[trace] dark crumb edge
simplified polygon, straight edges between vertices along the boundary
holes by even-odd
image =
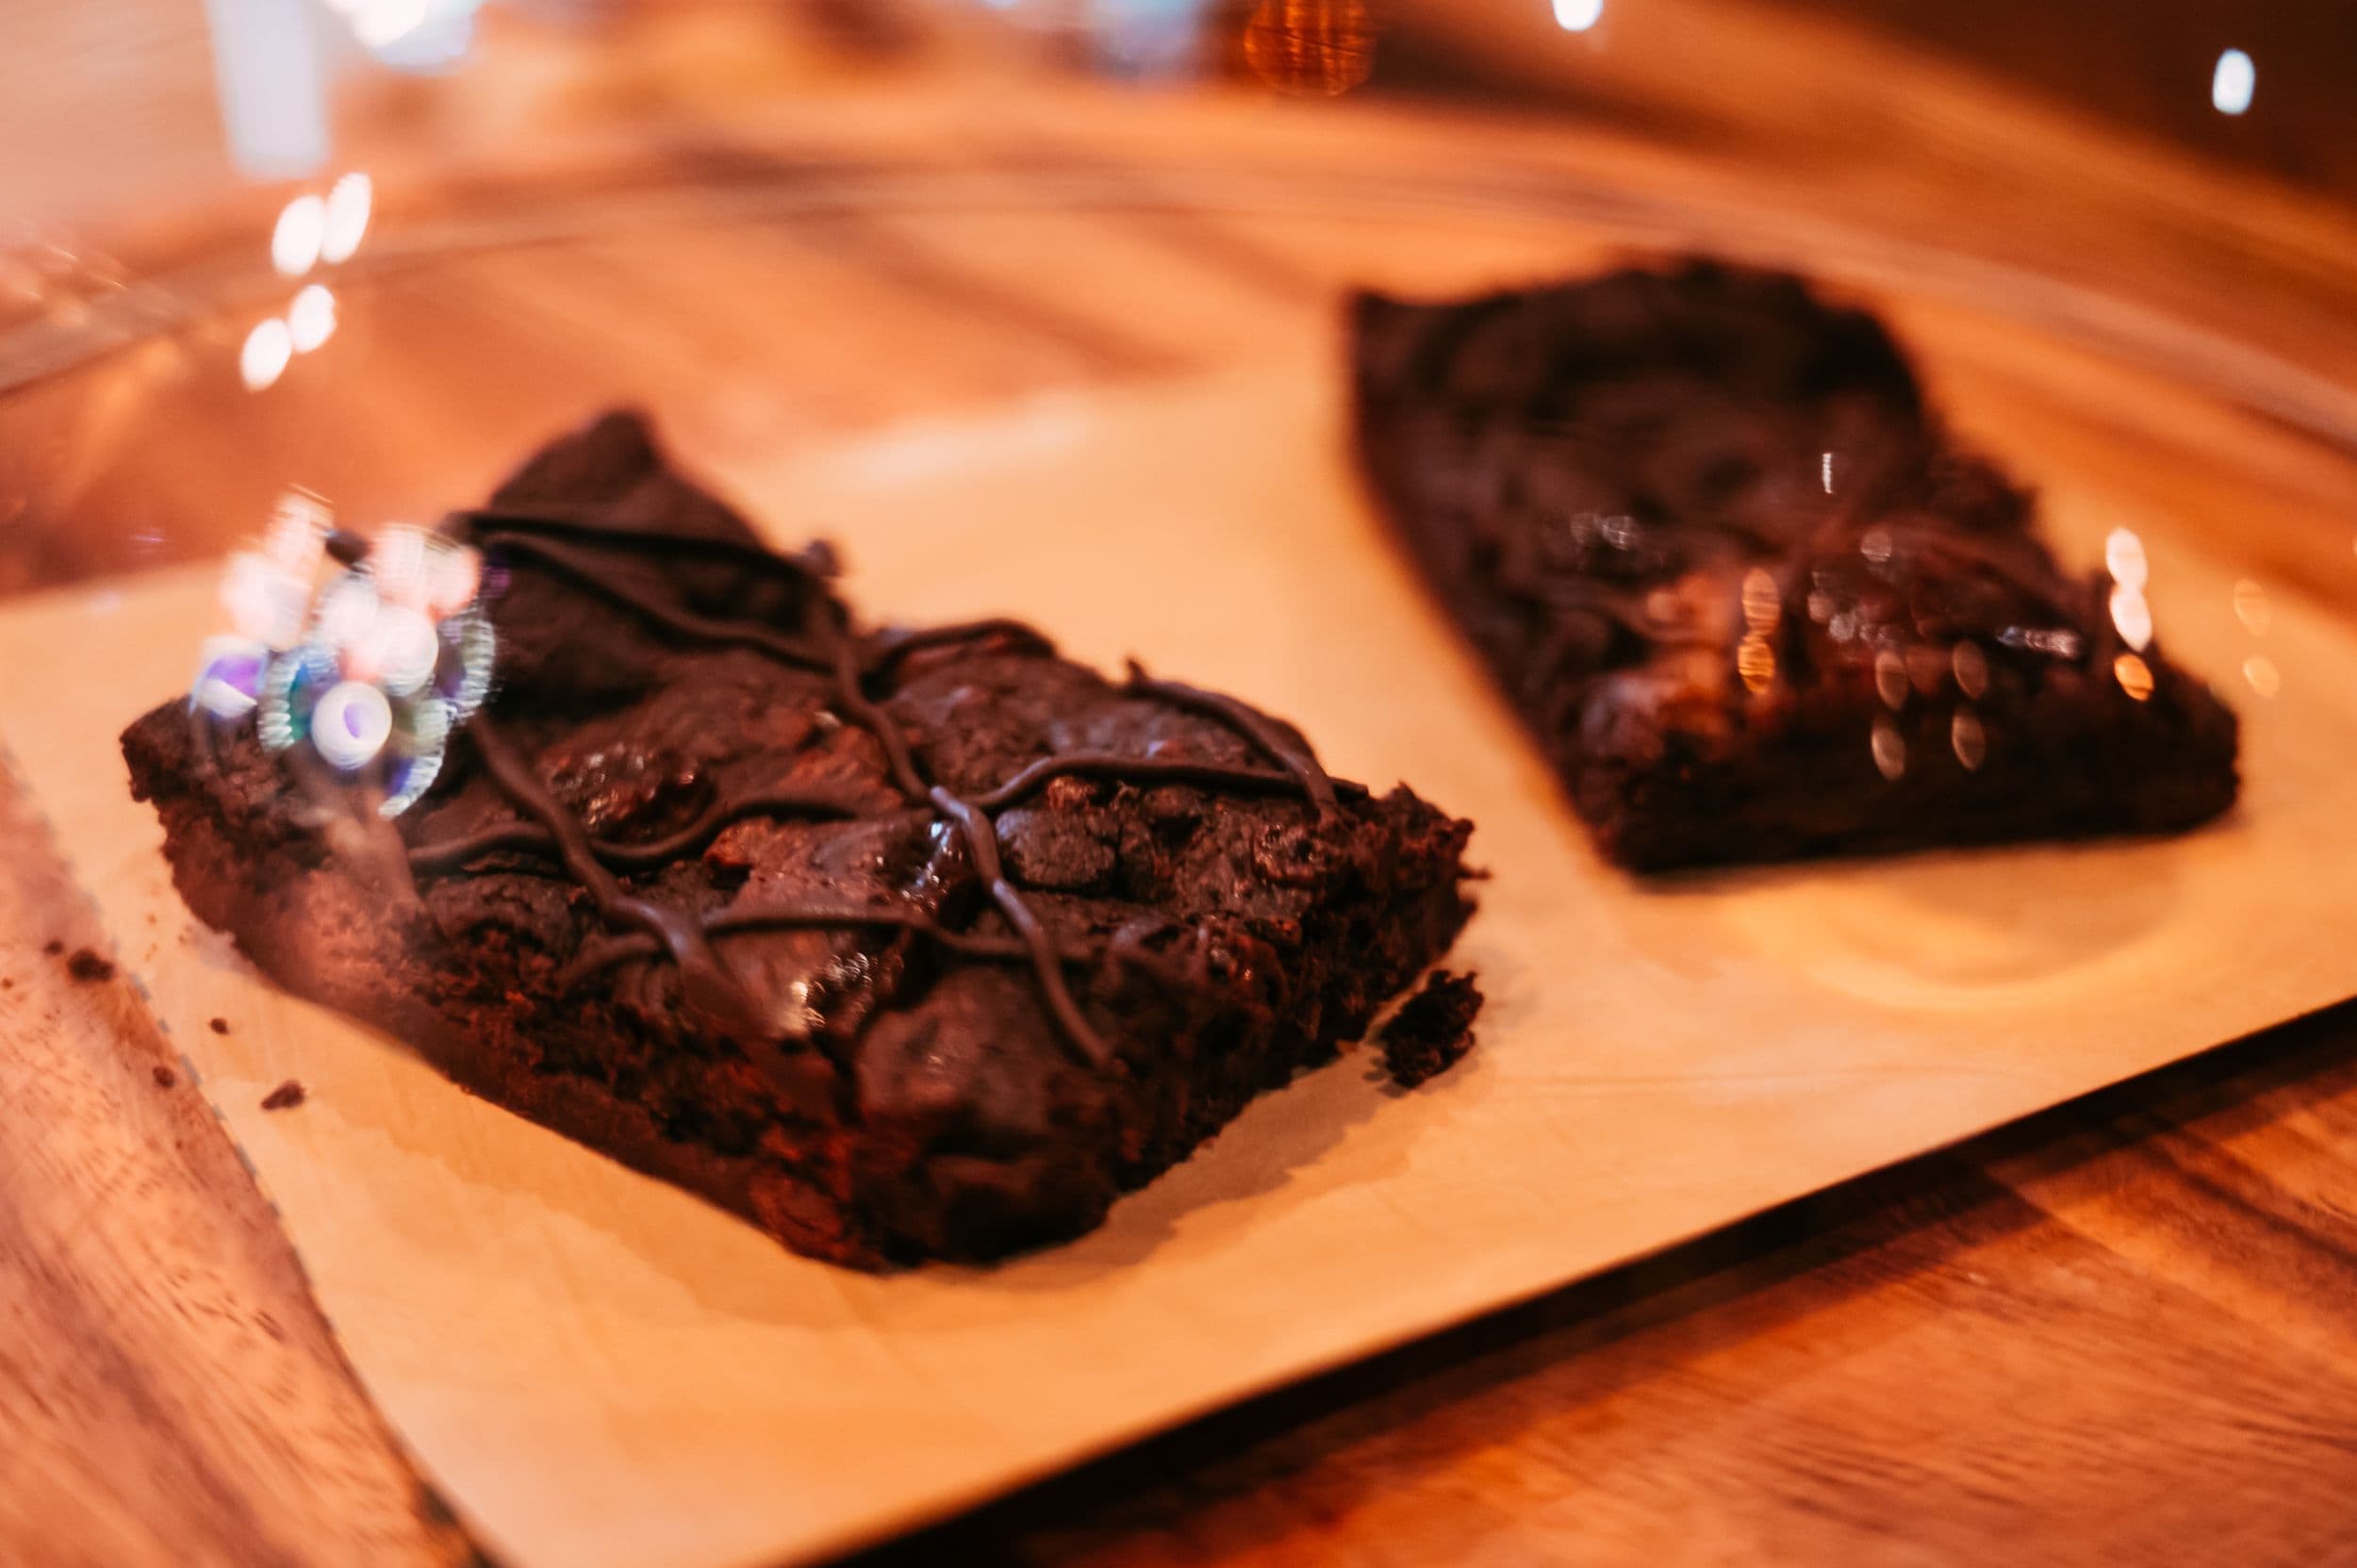
[[[290,1079],[282,1082],[261,1100],[260,1106],[265,1112],[294,1108],[304,1104],[307,1093],[300,1081]]]
[[[225,1035],[230,1032],[230,1027],[226,1019],[216,1015],[208,1020],[208,1027],[212,1032],[221,1035]]]
[[[176,1072],[170,1065],[158,1065],[152,1069],[154,1081],[159,1088],[170,1089],[176,1086],[178,1081]]]
[[[1437,969],[1381,1030],[1382,1064],[1387,1074],[1402,1088],[1414,1088],[1447,1070],[1468,1052],[1475,1042],[1471,1026],[1484,999],[1473,977]]]
[[[113,963],[89,947],[83,947],[74,951],[67,961],[68,971],[75,981],[85,982],[98,982],[111,979],[116,971]]]

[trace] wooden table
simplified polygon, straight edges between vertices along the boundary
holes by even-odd
[[[2357,1562],[2357,1013],[2344,1007],[1157,1441],[871,1556],[875,1564],[951,1560],[1097,1563],[1817,1561]],[[95,931],[19,789],[0,777],[0,831],[15,872],[0,901],[0,1560],[51,1563],[461,1563],[473,1549],[407,1467],[344,1366],[270,1216],[125,983],[70,967]],[[1772,176],[1789,210],[1837,223],[1903,209],[1918,228],[1952,229],[2039,181],[2038,222],[1986,225],[1994,258],[2105,283],[2204,319],[2313,371],[2319,400],[2357,383],[2357,220],[2322,200],[2177,155],[1983,83],[1868,33],[1719,0],[1665,1],[1627,19],[1616,50],[1546,65],[1528,18],[1446,6],[1409,9],[1393,34],[1481,76],[1557,85],[1598,136],[1673,119],[1714,143],[1689,173],[1697,191]],[[1028,82],[1037,40],[994,41],[928,7],[893,10],[897,32],[813,5],[748,56],[743,15],[625,19],[636,47],[573,60],[548,113],[597,112],[770,152],[820,133],[773,108],[779,84],[831,93],[878,66],[931,78],[945,54],[983,49]],[[2346,501],[2289,474],[2282,531],[2253,544],[2269,567],[2326,598],[2357,602]],[[436,130],[519,123],[510,75],[382,93],[360,108],[432,152]],[[141,560],[136,539],[65,537],[38,506],[0,526],[0,578],[20,587]],[[1080,339],[1048,302],[1013,300],[1029,355],[1113,379],[1141,371],[1134,355]],[[217,222],[120,234],[126,255],[197,259],[252,214],[230,200]],[[1902,139],[1833,136],[1814,118],[1897,103]],[[1696,102],[1693,60],[1758,84],[1748,98]],[[552,42],[519,23],[486,46],[545,63]],[[186,37],[129,75],[186,69]],[[228,541],[190,526],[172,544],[197,553]],[[1120,134],[1150,141],[1150,114],[1129,107]]]

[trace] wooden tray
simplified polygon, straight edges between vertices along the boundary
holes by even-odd
[[[845,546],[854,598],[876,616],[1026,615],[1100,663],[1135,652],[1160,670],[1243,692],[1302,723],[1336,771],[1417,788],[1479,823],[1475,854],[1496,873],[1459,952],[1492,994],[1475,1057],[1420,1093],[1390,1092],[1354,1057],[1271,1098],[1084,1242],[1000,1269],[862,1278],[799,1260],[706,1207],[461,1095],[383,1037],[272,993],[172,897],[151,817],[125,796],[112,736],[137,711],[181,685],[211,616],[212,569],[178,569],[22,601],[0,614],[0,733],[150,999],[273,1197],[346,1351],[400,1435],[487,1543],[522,1568],[706,1568],[807,1558],[912,1524],[1247,1393],[1350,1359],[2357,992],[2356,891],[2332,874],[2357,848],[2341,782],[2357,751],[2357,639],[2338,619],[2191,542],[2234,538],[2233,493],[2197,485],[2197,447],[2265,427],[2090,355],[1949,304],[1895,302],[1970,428],[2040,482],[2068,552],[2091,561],[2111,527],[2144,535],[2163,639],[2224,687],[2246,718],[2246,803],[2229,821],[2185,839],[1788,868],[1640,887],[1597,864],[1507,713],[1383,544],[1341,460],[1327,293],[1312,293],[1229,370],[1135,373],[874,417],[858,434],[799,438],[673,368],[648,380],[686,456],[793,541],[808,527]],[[1593,239],[1520,230],[1490,244],[1400,243],[1409,281],[1462,283],[1594,255]],[[411,431],[403,473],[414,495],[457,503],[482,486],[478,458],[437,459]],[[287,1076],[311,1091],[299,1111],[263,1114],[259,1099]],[[2055,405],[2139,417],[2057,419]],[[1019,216],[986,232],[1017,249]]]

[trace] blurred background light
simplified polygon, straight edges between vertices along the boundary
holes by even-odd
[[[1553,0],[1553,12],[1557,24],[1566,31],[1583,32],[1591,28],[1601,20],[1605,8],[1605,0]]]
[[[283,276],[299,276],[310,271],[320,259],[327,223],[326,206],[318,195],[306,193],[293,198],[283,208],[274,225],[270,246],[273,268]]]
[[[265,179],[295,177],[316,170],[329,156],[325,70],[314,13],[306,0],[207,0],[206,8],[212,38],[212,60],[232,164],[250,177]]]
[[[1263,84],[1294,96],[1338,96],[1364,83],[1373,70],[1375,40],[1371,15],[1363,0],[1263,0],[1243,31],[1243,54],[1247,64]]]
[[[307,353],[321,346],[332,336],[336,326],[336,305],[332,291],[321,285],[312,283],[298,292],[289,307],[287,322],[292,348],[296,353]]]
[[[1113,76],[1135,78],[1171,77],[1193,73],[1201,63],[1206,0],[1095,0],[1089,10],[1091,43],[1096,65]],[[1017,0],[988,0],[1001,9],[1011,8]]]
[[[256,324],[244,340],[239,356],[240,376],[250,391],[260,391],[274,384],[284,372],[293,352],[292,335],[287,322],[272,316]]]
[[[319,250],[321,257],[330,263],[340,263],[354,254],[368,226],[372,207],[372,184],[367,173],[349,173],[336,181],[325,200],[322,229]]]
[[[2229,115],[2241,115],[2250,107],[2255,89],[2255,64],[2247,53],[2237,48],[2230,48],[2219,56],[2214,72],[2212,89],[2212,103],[2219,112]]]

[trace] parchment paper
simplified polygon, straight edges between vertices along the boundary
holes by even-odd
[[[128,799],[113,736],[129,718],[184,683],[211,616],[212,570],[179,571],[26,602],[0,616],[0,729],[122,948],[278,1206],[354,1363],[421,1462],[494,1548],[520,1568],[714,1568],[805,1557],[910,1524],[1254,1390],[1354,1357],[2357,992],[2349,767],[2357,751],[2357,638],[2283,594],[2259,636],[2234,617],[2231,573],[2175,542],[2166,519],[2048,478],[2049,511],[2080,560],[2120,522],[2145,533],[2165,642],[2221,685],[2246,717],[2246,803],[2230,820],[2181,840],[1821,865],[1639,886],[1599,865],[1505,710],[1388,552],[1343,469],[1330,389],[1307,370],[1032,404],[976,420],[908,427],[822,456],[725,463],[718,477],[787,538],[823,530],[843,543],[865,610],[913,619],[1015,612],[1106,665],[1133,651],[1161,671],[1239,692],[1301,722],[1336,772],[1415,787],[1479,823],[1474,855],[1496,873],[1457,955],[1491,994],[1474,1057],[1419,1093],[1383,1089],[1361,1053],[1263,1100],[1185,1167],[1122,1204],[1099,1234],[999,1270],[865,1278],[800,1260],[718,1213],[461,1094],[385,1038],[275,994],[184,913],[169,887],[152,816]],[[262,1095],[288,1076],[310,1090],[300,1110],[262,1113]],[[2257,654],[2281,677],[2268,700],[2237,674]]]

